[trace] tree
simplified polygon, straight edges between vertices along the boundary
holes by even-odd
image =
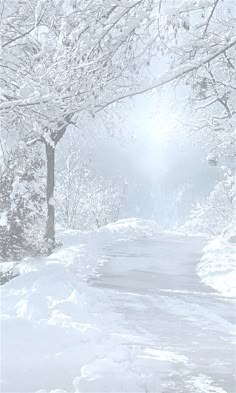
[[[99,228],[111,222],[117,221],[119,217],[121,207],[125,199],[126,185],[124,179],[117,178],[109,179],[97,175],[88,167],[74,167],[72,171],[64,170],[59,176],[56,189],[56,201],[58,208],[58,221],[63,227],[84,230],[89,230]]]
[[[3,82],[8,94],[2,96],[2,108],[8,116],[11,107],[18,121],[24,123],[29,144],[40,142],[44,143],[46,149],[47,167],[47,196],[48,214],[46,238],[54,243],[55,234],[54,229],[54,219],[55,153],[55,148],[64,135],[70,124],[79,124],[80,116],[87,111],[92,117],[98,111],[123,97],[125,91],[130,92],[130,86],[135,83],[134,70],[140,51],[147,51],[149,39],[141,36],[145,28],[149,30],[153,22],[149,18],[152,2],[148,1],[133,1],[126,5],[112,1],[102,2],[72,1],[69,6],[67,1],[56,2],[50,1],[35,1],[30,4],[26,0],[19,4],[15,3],[2,10],[3,29],[4,37],[2,46],[6,60],[2,66],[7,69],[7,76]],[[19,75],[21,86],[15,84],[15,72]],[[33,119],[34,129],[30,130],[28,120]],[[17,29],[12,27],[12,19],[17,21]],[[134,46],[139,47],[138,53],[134,54]],[[20,70],[16,69],[16,62],[20,63]],[[13,17],[16,13],[15,5],[19,19]]]
[[[42,172],[44,168],[44,163],[41,158],[34,149],[29,150],[22,142],[17,150],[7,154],[1,166],[0,173],[0,185],[1,183],[0,193],[0,257],[7,259],[12,258],[17,259],[23,256],[39,252],[42,245],[42,235],[41,224],[45,217],[44,198],[45,193]]]
[[[236,5],[235,1],[224,2],[226,1],[213,0],[208,8],[208,12],[205,18],[202,14],[200,18],[195,19],[194,39],[189,39],[189,44],[182,50],[186,58],[190,58],[194,59],[203,57],[203,65],[188,75],[186,81],[190,88],[191,125],[188,121],[187,127],[194,132],[198,133],[204,144],[210,163],[215,164],[219,161],[229,160],[234,160],[236,156],[235,120],[236,112],[236,91],[235,60],[236,50],[235,39]],[[214,52],[211,60],[205,62],[204,59],[213,48]]]
[[[27,135],[28,146],[41,141],[45,146],[47,163],[47,208],[48,212],[46,237],[53,245],[55,240],[55,222],[54,199],[55,175],[55,149],[71,124],[79,128],[84,116],[94,116],[103,109],[128,97],[146,92],[176,81],[192,81],[207,67],[216,68],[219,60],[229,63],[234,53],[236,44],[234,19],[231,14],[231,22],[226,35],[212,34],[214,20],[219,1],[203,1],[177,2],[171,7],[162,0],[134,0],[126,2],[111,0],[80,1],[32,0],[23,0],[20,2],[14,1],[1,9],[2,26],[2,51],[3,55],[2,68],[5,72],[1,81],[3,89],[0,106],[3,117],[3,126],[16,128]],[[171,60],[166,62],[166,71],[156,78],[147,77],[146,67],[155,65],[162,54]]]
[[[235,220],[236,198],[235,187],[236,183],[234,174],[229,170],[225,175],[223,180],[219,182],[209,194],[205,202],[201,204],[199,203],[193,208],[187,221],[182,228],[188,233],[197,232],[205,233],[214,235],[218,235],[227,230],[231,235],[232,225],[232,220]]]
[[[221,46],[224,50],[214,60],[207,63],[193,75],[189,75],[188,82],[191,88],[191,95],[190,104],[192,109],[191,114],[191,124],[187,125],[197,136],[198,140],[205,151],[207,160],[212,165],[224,165],[224,179],[217,184],[208,197],[205,204],[197,206],[190,215],[190,220],[186,225],[214,234],[225,233],[232,230],[235,219],[235,205],[236,195],[235,184],[236,140],[236,75],[235,71],[236,67],[235,61],[236,49],[234,42],[236,30],[236,5],[235,1],[223,2],[216,0],[212,2],[212,7],[205,25],[202,29],[202,40],[194,52],[194,56],[210,46],[216,48]],[[225,44],[234,43],[231,47],[225,50]]]

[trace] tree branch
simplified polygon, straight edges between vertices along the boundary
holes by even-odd
[[[209,25],[214,13],[217,6],[219,2],[219,0],[216,0],[210,14],[208,19],[203,33],[203,38],[206,35]]]
[[[171,74],[167,73],[161,77],[159,81],[157,81],[150,86],[144,88],[136,91],[127,93],[107,103],[102,107],[95,112],[98,112],[112,104],[120,101],[126,98],[142,94],[153,90],[163,86],[172,82],[175,80],[183,77],[189,73],[198,70],[199,68],[215,59],[229,49],[236,45],[236,37],[226,46],[225,46],[214,53],[205,57],[202,61],[184,66],[181,67]]]
[[[20,39],[29,34],[35,29],[35,26],[33,26],[33,27],[24,33],[14,38],[6,43],[2,45],[2,49],[3,48],[11,44],[19,39]]]
[[[100,107],[99,106],[95,112],[98,112],[107,107],[126,98],[142,94],[153,90],[161,87],[183,77],[189,73],[197,70],[206,64],[214,60],[221,55],[231,48],[236,45],[236,37],[226,45],[222,47],[213,53],[208,55],[204,58],[202,60],[187,64],[178,68],[171,74],[168,72],[152,83],[152,85],[138,89],[135,91],[130,91],[119,96],[111,100]],[[9,102],[4,102],[0,104],[0,110],[9,109],[16,106],[20,107],[24,107],[37,105],[49,102],[49,96],[42,96],[40,100],[35,101],[27,99],[23,100],[16,100]],[[66,97],[59,97],[61,101],[67,98]]]

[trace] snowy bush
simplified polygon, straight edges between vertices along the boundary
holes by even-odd
[[[235,297],[236,293],[236,244],[229,243],[224,237],[218,236],[212,240],[207,244],[203,250],[203,255],[199,263],[197,268],[197,272],[203,282],[212,287],[224,295],[224,296]]]
[[[229,170],[225,175],[223,180],[218,183],[214,188],[207,198],[206,202],[202,204],[198,203],[194,209],[191,212],[188,220],[182,228],[183,229],[188,232],[195,232],[208,233],[214,235],[220,234],[223,232],[232,232],[235,222],[236,195],[235,175]]]

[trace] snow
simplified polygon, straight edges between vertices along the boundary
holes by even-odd
[[[176,363],[182,362],[184,363],[188,363],[188,359],[187,357],[183,355],[179,355],[173,352],[169,351],[163,351],[155,349],[147,348],[144,351],[145,354],[149,354],[147,355],[150,356],[154,358],[159,359],[166,361],[170,361]],[[143,357],[145,356],[144,354]]]
[[[112,234],[116,234],[117,232],[121,234],[123,233],[124,235],[124,239],[128,240],[138,238],[149,238],[160,233],[160,228],[157,223],[151,220],[146,220],[135,218],[132,218],[128,219],[122,219],[115,223],[108,224],[107,226],[102,229],[102,231],[107,232]],[[119,240],[123,240],[122,238]]]
[[[51,197],[48,202],[49,205],[54,206],[55,206],[55,199]]]
[[[103,290],[88,286],[86,279],[102,262],[96,255],[97,243],[100,247],[103,242],[108,242],[114,236],[112,231],[116,229],[116,237],[118,229],[111,225],[111,230],[107,228],[85,234],[78,231],[67,231],[61,234],[60,239],[65,244],[48,257],[32,258],[26,259],[15,267],[14,273],[20,275],[1,287],[1,353],[4,360],[1,377],[2,391],[35,392],[61,391],[90,392],[116,392],[124,391],[124,386],[126,392],[144,392],[146,388],[152,386],[152,391],[159,392],[159,385],[158,376],[153,374],[148,366],[145,370],[138,348],[124,346],[122,336],[116,333],[117,326],[121,324],[120,317],[112,311],[110,302]],[[131,221],[117,223],[122,229],[122,238],[126,229],[126,236],[138,236],[138,228],[142,223]]]
[[[199,349],[204,354],[206,338],[209,333],[212,346],[219,335],[224,339],[232,330],[232,324],[223,318],[223,304],[219,304],[210,312],[206,305],[209,300],[207,292],[200,293],[202,284],[192,282],[190,290],[186,269],[195,246],[201,251],[202,240],[197,237],[189,240],[183,236],[161,234],[155,222],[138,219],[129,219],[110,224],[96,231],[84,232],[69,230],[60,232],[59,240],[64,244],[48,257],[28,258],[15,265],[14,273],[19,275],[0,288],[1,302],[1,354],[3,360],[1,378],[1,390],[5,392],[58,393],[109,392],[163,392],[163,374],[167,380],[178,374],[178,370],[183,370],[184,383],[192,387],[185,391],[201,392],[205,391],[224,393],[209,376],[197,373],[196,361]],[[193,335],[196,342],[191,342],[192,354],[183,342],[183,349],[179,345],[183,332],[187,342]],[[111,290],[107,292],[106,285],[102,286],[102,271],[107,271]],[[126,315],[114,306],[118,302],[128,311]],[[129,289],[119,293],[119,278],[121,278],[120,284]],[[169,240],[173,246],[168,257],[165,253],[169,248]],[[145,293],[140,285],[146,285],[151,292]],[[196,276],[193,264],[190,273]],[[139,317],[144,312],[144,317],[137,320],[136,313]],[[91,284],[96,278],[99,285]],[[173,283],[169,272],[173,272]],[[166,282],[170,289],[163,287]],[[157,254],[161,262],[157,264]],[[176,255],[175,262],[172,255]],[[149,319],[145,318],[145,311]],[[148,325],[148,334],[145,330]]]
[[[6,226],[8,222],[7,217],[7,212],[5,211],[1,213],[0,214],[0,226]]]
[[[220,236],[215,238],[209,242],[203,251],[203,256],[198,266],[197,271],[199,275],[203,282],[215,289],[225,296],[230,297],[236,297],[236,244],[230,242],[226,239]]]
[[[227,393],[225,390],[220,387],[218,387],[214,385],[214,381],[210,378],[209,378],[204,375],[199,375],[198,378],[195,379],[195,378],[190,379],[188,383],[189,385],[189,392],[202,393]]]

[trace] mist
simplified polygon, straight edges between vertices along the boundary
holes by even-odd
[[[190,128],[181,127],[180,121],[183,116],[183,104],[173,101],[173,96],[158,97],[151,95],[133,98],[131,104],[120,106],[121,114],[119,120],[118,131],[115,136],[111,134],[111,130],[102,124],[101,128],[93,130],[87,135],[81,135],[81,130],[71,128],[74,150],[78,149],[81,153],[81,159],[88,157],[94,176],[102,176],[107,179],[117,179],[124,182],[126,197],[119,214],[119,218],[137,217],[154,220],[163,228],[170,228],[184,223],[187,219],[190,212],[198,202],[203,202],[214,187],[223,177],[223,171],[220,166],[211,167],[206,159],[206,152],[199,140],[193,135]],[[65,165],[64,153],[66,149],[66,143],[61,142],[58,164],[61,171]],[[158,102],[158,111],[156,108]]]

